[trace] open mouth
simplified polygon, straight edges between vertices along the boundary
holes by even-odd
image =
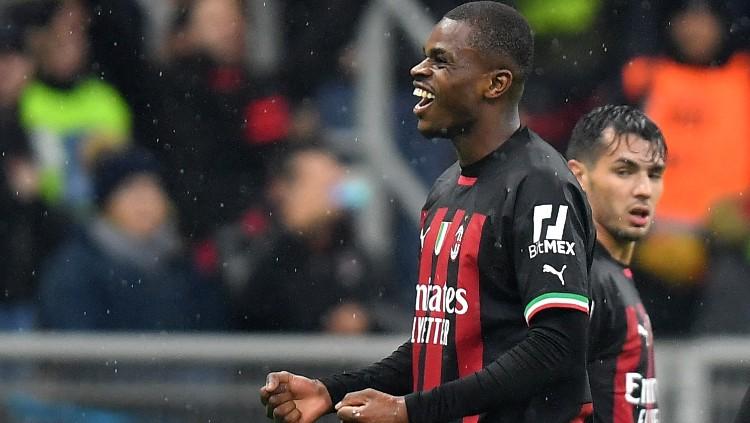
[[[650,210],[646,207],[642,207],[638,206],[640,207],[635,207],[629,211],[630,219],[632,223],[638,226],[644,226],[648,224],[650,219]]]
[[[415,88],[412,94],[422,99],[415,105],[414,109],[414,113],[419,113],[423,112],[426,108],[430,106],[435,99],[436,98],[434,94],[422,88],[416,87]]]

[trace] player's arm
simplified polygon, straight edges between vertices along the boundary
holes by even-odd
[[[268,375],[266,384],[260,390],[260,400],[267,410],[268,417],[283,421],[306,423],[311,423],[326,414],[334,411],[334,406],[348,393],[370,388],[396,395],[403,395],[411,389],[411,343],[407,342],[401,346],[388,357],[359,371],[343,373],[319,380],[312,379],[286,372],[275,372]]]
[[[333,404],[337,403],[348,393],[370,388],[393,395],[404,395],[412,390],[412,343],[407,341],[403,344],[388,357],[367,367],[353,372],[346,372],[320,379],[327,389]]]

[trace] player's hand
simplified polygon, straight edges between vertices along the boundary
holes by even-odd
[[[343,422],[378,423],[408,423],[408,416],[404,397],[400,396],[394,396],[372,389],[367,389],[362,391],[347,394],[336,406],[337,414],[338,418]]]
[[[260,388],[260,398],[267,411],[267,416],[276,422],[291,423],[312,423],[331,410],[332,406],[330,396],[326,388],[321,382],[287,372],[274,372],[267,375],[266,385]]]

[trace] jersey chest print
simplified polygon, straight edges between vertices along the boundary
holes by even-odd
[[[425,389],[436,386],[441,382],[442,347],[454,341],[459,368],[478,370],[482,363],[481,342],[476,342],[480,335],[479,314],[480,310],[479,291],[479,274],[477,259],[481,234],[487,216],[477,213],[469,215],[463,210],[456,210],[450,218],[446,218],[447,208],[439,208],[430,221],[423,223],[419,273],[415,299],[415,315],[413,320],[411,341],[414,345],[413,353],[416,362],[432,363],[421,388]],[[419,383],[419,371],[415,368],[415,385]],[[461,348],[470,344],[472,348]],[[474,342],[465,342],[471,338]]]

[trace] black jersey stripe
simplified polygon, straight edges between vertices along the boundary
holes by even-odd
[[[473,213],[463,237],[459,260],[458,288],[466,290],[466,301],[468,305],[467,313],[456,315],[456,349],[459,378],[480,371],[483,367],[484,342],[481,327],[481,308],[479,282],[478,253],[486,216],[479,213]],[[462,423],[474,423],[478,421],[478,416],[468,416],[463,419]]]

